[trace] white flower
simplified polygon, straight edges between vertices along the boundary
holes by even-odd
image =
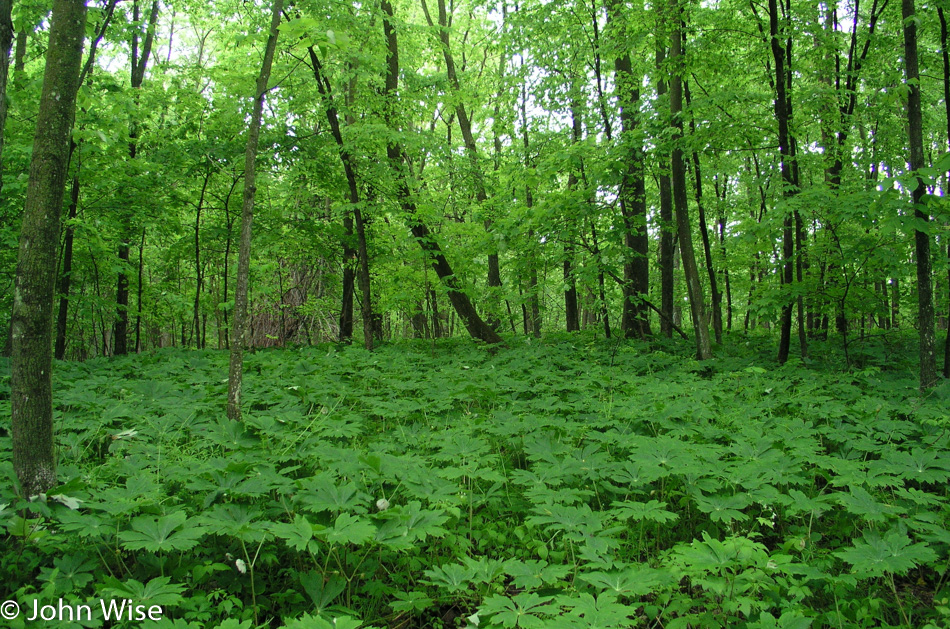
[[[376,506],[379,511],[387,510],[390,506],[390,502],[384,498],[382,498],[376,501]]]
[[[247,568],[245,561],[239,558],[234,561],[237,570],[242,574],[246,574]]]

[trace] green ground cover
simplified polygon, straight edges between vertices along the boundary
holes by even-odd
[[[0,382],[0,477],[0,600],[92,606],[95,618],[57,626],[189,628],[522,627],[795,627],[947,626],[950,615],[948,502],[950,405],[945,384],[922,399],[911,364],[912,347],[868,347],[850,372],[818,362],[777,367],[757,341],[735,343],[734,353],[702,364],[685,358],[688,346],[618,343],[563,336],[543,341],[518,339],[500,350],[462,341],[402,343],[374,351],[328,346],[257,352],[246,359],[244,424],[225,419],[226,356],[223,352],[169,350],[126,358],[59,364],[55,373],[60,475],[66,484],[26,510],[14,493],[10,459],[8,366]],[[107,622],[97,610],[101,597],[163,607],[163,620]],[[831,349],[814,345],[814,356],[829,356]]]

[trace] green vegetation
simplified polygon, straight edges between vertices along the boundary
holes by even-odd
[[[333,345],[259,351],[246,356],[243,423],[225,417],[227,355],[224,351],[167,349],[135,356],[57,364],[54,392],[61,485],[39,502],[25,503],[3,482],[0,491],[0,599],[79,604],[103,597],[163,606],[166,617],[152,628],[348,627],[606,628],[611,627],[944,627],[950,620],[950,587],[947,583],[950,450],[947,384],[920,396],[914,342],[893,332],[852,347],[853,371],[840,371],[839,344],[813,346],[828,364],[792,360],[777,368],[772,340],[734,338],[709,361],[687,360],[689,341],[611,342],[574,334],[541,340],[511,337],[505,348],[460,340],[408,341],[366,350]],[[6,419],[0,421],[0,475],[14,479]],[[9,417],[9,380],[5,370],[0,383],[1,417]],[[127,621],[115,627],[147,626]]]
[[[0,623],[23,629],[48,621],[71,628],[244,629],[461,629],[949,627],[950,333],[950,0],[660,0],[361,0],[349,3],[320,0],[0,0],[0,252],[0,442]]]

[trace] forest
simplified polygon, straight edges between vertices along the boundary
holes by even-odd
[[[297,628],[943,627],[950,625],[950,212],[950,55],[946,0],[564,0],[374,0],[337,3],[326,0],[0,0],[0,331],[0,618],[11,627]]]

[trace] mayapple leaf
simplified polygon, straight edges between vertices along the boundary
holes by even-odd
[[[273,523],[270,528],[272,533],[279,539],[284,539],[288,545],[298,551],[304,551],[313,536],[313,527],[309,521],[301,514],[296,514],[292,523]]]
[[[787,612],[776,618],[771,614],[767,612],[763,612],[757,621],[750,624],[746,625],[749,629],[808,629],[812,623],[812,619],[804,617],[799,613],[791,612]]]
[[[667,503],[654,500],[646,502],[626,501],[613,503],[613,507],[612,514],[621,520],[650,521],[661,523],[666,523],[674,521],[678,518],[677,514],[665,509]]]
[[[452,593],[465,591],[470,583],[474,580],[477,570],[475,567],[455,563],[451,563],[423,572],[429,578],[423,582],[443,588]]]
[[[175,530],[184,525],[189,518],[184,511],[180,510],[158,518],[147,516],[138,516],[132,520],[132,530],[119,532],[118,537],[124,547],[128,550],[145,550],[151,552],[162,552],[174,550],[187,550],[195,546],[200,539],[205,535],[206,531],[203,527],[197,525],[196,518],[180,530]]]
[[[316,612],[322,612],[331,605],[334,600],[345,590],[346,585],[346,581],[338,575],[334,575],[327,579],[324,574],[316,571],[312,571],[300,575],[301,584],[316,608]]]
[[[547,612],[552,614],[555,610],[547,604],[553,597],[542,597],[535,593],[520,593],[512,598],[500,595],[495,595],[485,600],[479,609],[480,614],[491,615],[494,623],[498,623],[507,628],[519,627],[527,629],[537,628],[548,626],[538,615]]]
[[[636,597],[648,595],[656,589],[674,583],[675,579],[668,570],[653,568],[643,564],[633,564],[620,571],[610,572],[597,571],[579,575],[580,579],[596,587],[613,592],[621,596]]]
[[[599,594],[595,599],[591,594],[583,593],[578,597],[558,597],[558,604],[571,610],[571,615],[583,618],[584,626],[592,628],[599,627],[621,627],[635,625],[631,621],[631,617],[636,613],[637,608],[630,605],[624,605],[617,602],[617,593],[606,591]]]
[[[866,530],[860,539],[856,540],[851,547],[833,554],[853,565],[853,572],[870,577],[880,577],[887,573],[901,575],[921,564],[935,560],[938,556],[925,542],[913,543],[907,534],[905,526],[902,524],[886,532],[883,537],[875,530]]]
[[[363,518],[346,513],[338,517],[333,527],[321,532],[320,535],[325,538],[327,542],[335,544],[349,544],[360,545],[365,543],[375,536],[376,529],[371,522]]]
[[[144,584],[134,579],[129,579],[123,582],[113,577],[109,577],[105,581],[106,586],[102,592],[102,596],[114,599],[131,599],[137,604],[167,606],[173,606],[181,604],[184,600],[180,593],[185,590],[184,585],[172,584],[170,577],[157,577]]]
[[[319,616],[314,616],[305,614],[298,618],[288,621],[283,625],[285,629],[358,629],[362,624],[361,622],[348,616],[334,616],[329,619]]]
[[[866,490],[859,486],[852,486],[850,493],[837,495],[838,500],[849,512],[862,517],[869,522],[884,522],[890,516],[904,512],[901,508],[879,502]]]
[[[746,495],[742,494],[729,495],[696,496],[696,504],[700,511],[707,513],[714,522],[719,522],[728,523],[735,520],[744,521],[748,516],[738,510],[748,506],[751,501]]]
[[[506,561],[504,567],[506,573],[511,576],[516,587],[526,589],[538,588],[543,584],[552,584],[565,577],[572,569],[567,565],[549,565],[547,561],[531,560],[524,561],[515,559]]]

